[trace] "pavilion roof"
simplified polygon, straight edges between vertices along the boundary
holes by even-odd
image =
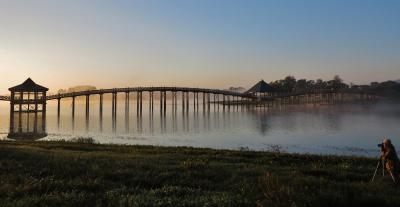
[[[274,90],[275,89],[263,80],[260,81],[247,91],[244,93],[262,93],[273,92]]]
[[[9,91],[16,92],[44,92],[50,90],[47,88],[37,84],[30,78],[29,78],[21,84],[13,87],[9,88]]]

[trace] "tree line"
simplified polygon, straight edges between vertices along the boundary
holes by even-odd
[[[346,91],[375,94],[379,95],[388,96],[395,96],[400,97],[400,83],[395,81],[372,82],[368,85],[358,85],[350,83],[351,84],[346,84],[339,75],[335,75],[333,79],[327,81],[320,79],[315,80],[299,79],[297,80],[293,75],[287,75],[284,79],[273,81],[269,83],[272,88],[277,92],[291,92],[313,90],[323,90]]]

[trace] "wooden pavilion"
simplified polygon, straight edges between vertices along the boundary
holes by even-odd
[[[9,89],[11,93],[10,102],[10,127],[9,131],[8,138],[17,139],[38,139],[47,136],[46,131],[46,93],[48,90],[48,88],[41,86],[37,84],[29,78],[25,82]]]
[[[265,99],[270,96],[272,96],[275,91],[274,88],[263,80],[261,80],[247,91],[244,93],[249,94],[254,95],[254,96],[259,98],[261,100]]]

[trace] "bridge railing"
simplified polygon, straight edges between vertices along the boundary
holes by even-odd
[[[8,96],[0,96],[0,100],[5,101],[9,101],[10,99],[10,97]]]

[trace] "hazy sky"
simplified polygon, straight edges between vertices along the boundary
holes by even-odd
[[[106,0],[24,0],[0,0],[0,93],[6,93],[8,87],[18,84],[30,76],[37,82],[54,90],[76,85],[88,84],[103,88],[131,86],[169,85],[220,88],[232,86],[241,86],[248,87],[262,78],[268,81],[279,79],[289,74],[302,78],[314,79],[318,78],[329,79],[338,73],[346,82],[367,83],[374,80],[400,79],[400,1],[396,0],[278,0],[274,1],[262,0]]]

